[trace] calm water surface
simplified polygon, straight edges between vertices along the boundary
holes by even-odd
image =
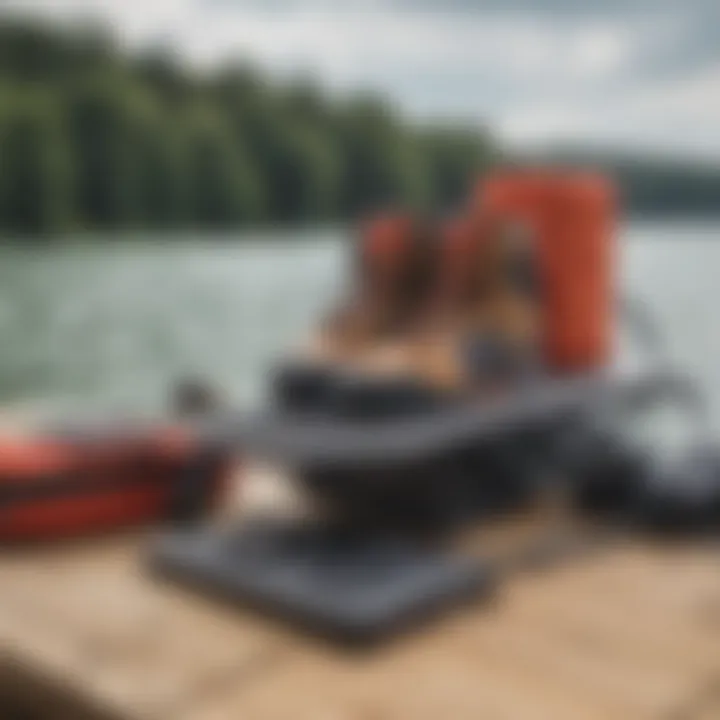
[[[137,239],[31,250],[0,248],[0,403],[40,401],[57,407],[153,410],[161,408],[173,379],[188,373],[206,374],[240,402],[253,402],[261,393],[263,368],[274,356],[301,338],[316,314],[338,290],[343,271],[343,233],[328,231],[272,238],[257,235],[235,243],[232,238],[204,238],[180,242]],[[642,223],[624,228],[622,285],[650,305],[665,330],[672,354],[702,378],[720,414],[720,224]]]

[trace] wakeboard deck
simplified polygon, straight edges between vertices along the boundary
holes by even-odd
[[[489,563],[428,548],[405,539],[353,533],[317,524],[283,524],[264,521],[246,524],[231,530],[187,530],[164,534],[153,546],[149,560],[151,569],[160,576],[283,619],[333,641],[356,646],[372,645],[413,628],[452,608],[487,597],[493,586],[494,573]]]
[[[528,384],[510,395],[480,400],[470,400],[415,416],[371,421],[347,419],[317,414],[283,412],[271,409],[258,411],[254,414],[216,419],[205,425],[204,432],[225,442],[237,445],[253,455],[296,464],[326,465],[420,462],[433,459],[455,449],[478,441],[489,440],[512,431],[574,418],[579,413],[590,413],[609,403],[633,405],[660,394],[670,386],[686,380],[677,371],[663,366],[632,372],[606,371],[567,378],[548,378]]]

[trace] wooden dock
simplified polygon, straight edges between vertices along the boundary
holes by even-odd
[[[380,649],[358,655],[335,649],[269,620],[158,583],[144,575],[141,562],[146,535],[137,533],[74,546],[4,551],[0,558],[0,718],[42,720],[427,720],[444,717],[454,720],[707,720],[720,718],[720,553],[712,545],[673,547],[621,540],[548,567],[519,570],[509,575],[492,602],[469,607]],[[474,536],[466,543],[482,554],[502,536],[518,537],[518,522],[496,532]],[[523,525],[526,541],[532,542],[532,533]],[[2,707],[23,710],[15,716]]]

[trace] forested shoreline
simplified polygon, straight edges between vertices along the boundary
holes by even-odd
[[[489,131],[477,124],[411,122],[381,95],[359,92],[345,96],[331,96],[309,78],[273,79],[249,64],[236,62],[206,71],[192,69],[168,52],[130,53],[105,29],[94,26],[59,27],[36,21],[0,18],[0,237],[40,238],[117,231],[229,230],[279,224],[290,226],[345,222],[381,206],[395,204],[435,211],[449,210],[462,201],[475,178],[503,156]],[[549,157],[566,162],[604,167],[618,180],[628,213],[638,215],[720,215],[720,167],[607,152],[588,153],[575,150]]]
[[[720,217],[720,162],[709,160],[702,162],[672,155],[639,151],[631,152],[611,147],[593,149],[565,146],[565,148],[546,152],[534,161],[593,167],[606,172],[616,183],[619,188],[623,209],[627,215],[637,218],[653,218]]]
[[[167,53],[133,54],[123,51],[112,36],[98,27],[62,29],[35,22],[3,20],[0,24],[0,232],[36,236],[90,230],[201,228],[223,229],[272,223],[297,224],[347,220],[377,206],[393,203],[422,208],[446,206],[461,196],[473,176],[493,159],[493,144],[486,132],[471,126],[431,126],[410,123],[380,97],[364,93],[345,98],[330,97],[308,79],[296,78],[284,84],[270,79],[248,64],[231,64],[212,71],[192,71]]]

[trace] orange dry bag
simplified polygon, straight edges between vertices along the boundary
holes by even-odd
[[[538,245],[539,270],[543,288],[543,330],[546,361],[551,368],[563,371],[580,371],[595,368],[607,362],[612,350],[614,237],[616,226],[616,203],[612,186],[603,175],[571,170],[512,169],[493,174],[480,184],[480,209],[526,222],[534,232]]]

